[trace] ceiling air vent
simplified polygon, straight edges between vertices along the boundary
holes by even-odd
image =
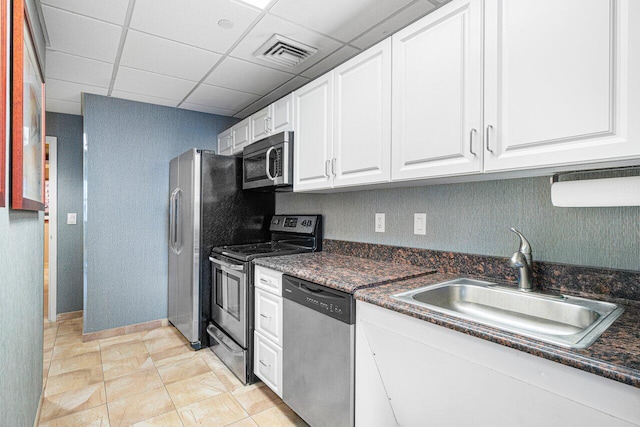
[[[287,38],[278,34],[274,34],[271,38],[256,51],[253,55],[257,58],[290,68],[294,68],[312,56],[317,53],[317,49],[299,42]]]

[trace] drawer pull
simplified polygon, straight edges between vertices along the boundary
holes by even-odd
[[[268,368],[270,368],[271,365],[270,364],[266,364],[264,361],[260,360],[259,359],[259,363],[265,367]]]
[[[271,319],[271,316],[268,316],[262,313],[260,313],[260,316],[264,318]]]

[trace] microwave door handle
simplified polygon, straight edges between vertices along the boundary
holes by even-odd
[[[271,175],[270,170],[270,166],[269,161],[271,152],[276,148],[272,146],[267,151],[265,157],[265,168],[266,174],[269,179],[273,181],[275,181],[276,178]]]

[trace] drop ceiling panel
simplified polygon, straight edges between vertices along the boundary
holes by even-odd
[[[130,28],[167,38],[201,48],[221,53],[225,53],[260,14],[256,9],[228,0],[191,0],[187,3],[173,0],[137,0],[133,11]],[[224,18],[233,21],[234,25],[232,29],[223,29],[216,23]]]
[[[219,87],[202,84],[184,101],[193,104],[197,104],[205,106],[222,108],[227,110],[238,111],[256,101],[260,96]]]
[[[411,23],[427,14],[436,8],[435,6],[427,0],[420,0],[397,14],[391,17],[355,40],[351,42],[351,44],[362,49],[371,46],[384,39]]]
[[[313,79],[329,71],[349,59],[358,54],[361,50],[349,46],[345,46],[302,73],[302,76]]]
[[[257,50],[276,33],[302,43],[318,49],[318,52],[305,61],[294,68],[290,68],[271,63],[270,65],[286,72],[294,73],[298,73],[314,64],[339,48],[342,44],[338,42],[320,34],[272,15],[267,15],[253,28],[231,53],[231,56],[259,64],[266,64],[253,56],[254,52]]]
[[[46,50],[46,75],[47,79],[51,78],[106,88],[110,87],[109,86],[113,69],[113,64],[55,51]]]
[[[45,0],[41,0],[41,4],[51,6],[94,18],[121,25],[123,25],[126,16],[129,0]]]
[[[205,83],[260,95],[264,95],[294,77],[294,75],[249,62],[230,57],[226,57],[220,65],[218,65],[205,81]]]
[[[182,100],[195,85],[194,82],[139,70],[121,66],[119,68],[113,89],[133,93],[178,101]]]
[[[81,115],[81,102],[73,102],[62,100],[55,99],[51,99],[47,98],[46,103],[46,112],[52,112],[68,114]]]
[[[222,56],[217,53],[139,32],[134,30],[129,30],[127,36],[120,63],[121,65],[196,82],[201,80],[204,76]]]
[[[46,79],[45,91],[47,100],[51,98],[52,99],[74,102],[81,102],[80,94],[83,92],[101,95],[107,95],[107,89],[94,86],[86,85],[70,82],[54,79]]]
[[[174,107],[178,104],[178,101],[161,98],[157,97],[122,91],[117,90],[113,90],[111,96],[118,98],[135,101],[165,106]]]
[[[394,12],[415,0],[325,0],[321,1],[313,0],[279,0],[270,11],[272,13],[324,34],[328,34],[344,42],[348,42],[385,19]]]
[[[231,117],[235,111],[233,110],[228,110],[220,108],[200,105],[196,104],[188,103],[185,102],[180,105],[180,108],[190,110],[202,112],[212,114],[216,114],[218,115]]]
[[[310,79],[298,76],[293,78],[293,79],[269,93],[269,94],[250,105],[238,113],[233,116],[241,119],[245,118],[275,101],[281,98],[307,83],[311,80]]]
[[[88,58],[114,63],[123,27],[46,6],[42,6],[50,42],[50,49]]]

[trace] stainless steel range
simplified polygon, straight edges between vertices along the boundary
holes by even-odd
[[[254,383],[253,366],[254,294],[254,265],[251,260],[260,257],[279,256],[318,251],[322,250],[322,219],[320,215],[274,215],[270,223],[271,241],[249,244],[214,247],[209,258],[212,264],[212,284],[211,307],[212,318],[206,330],[211,339],[211,349],[244,384]]]

